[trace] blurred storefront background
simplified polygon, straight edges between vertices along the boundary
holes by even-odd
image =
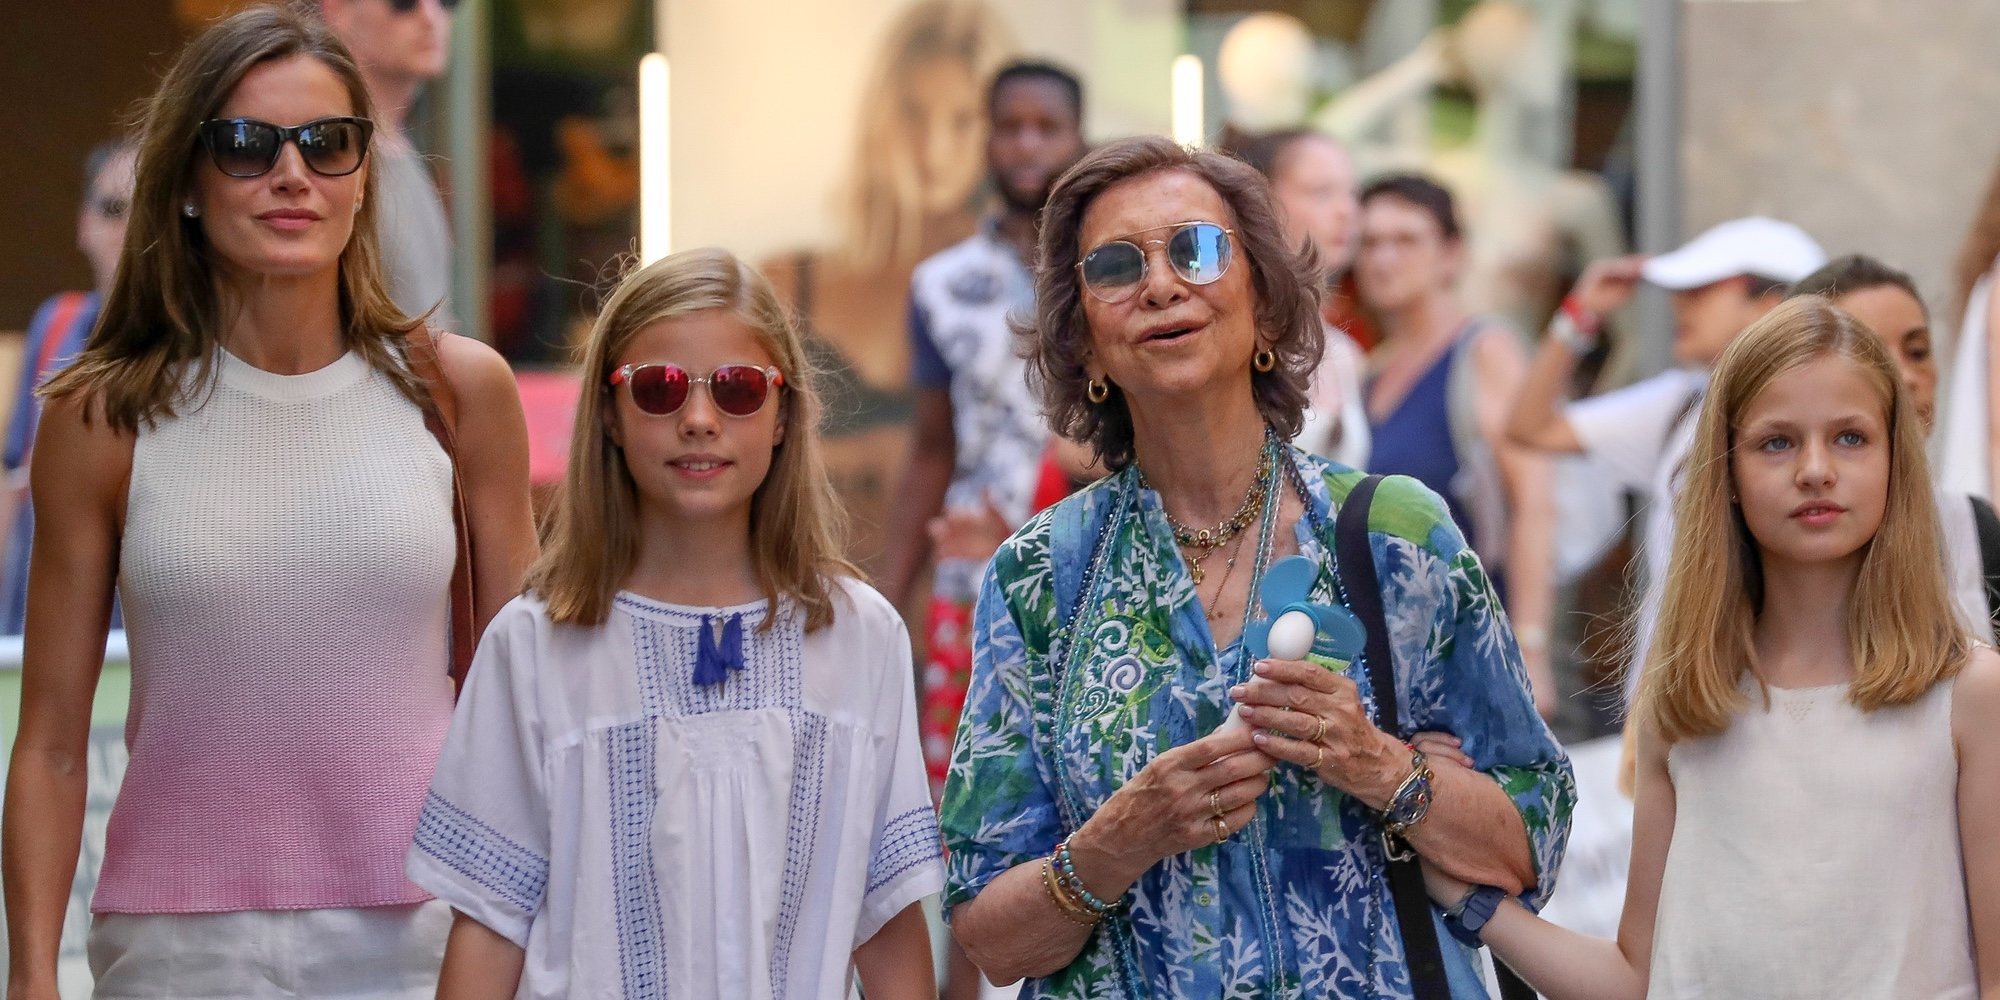
[[[829,461],[857,520],[852,552],[866,567],[878,556],[911,408],[905,305],[909,272],[920,259],[966,236],[988,203],[981,104],[985,77],[1010,57],[1042,57],[1075,69],[1087,84],[1086,134],[1093,140],[1172,129],[1184,120],[1210,145],[1298,125],[1323,129],[1350,144],[1363,174],[1412,169],[1432,173],[1458,193],[1469,235],[1466,305],[1535,333],[1587,259],[1630,249],[1659,250],[1721,219],[1761,212],[1798,222],[1835,254],[1863,248],[1911,270],[1947,332],[1956,327],[1953,260],[2000,150],[2000,82],[1988,50],[2000,31],[2000,3],[1944,0],[1235,0],[463,0],[450,70],[417,107],[412,130],[445,191],[458,241],[453,302],[464,333],[494,342],[516,365],[530,422],[537,484],[560,478],[578,384],[563,362],[617,274],[637,257],[643,217],[658,219],[672,248],[721,243],[762,264],[807,323],[830,381]],[[43,297],[90,282],[73,236],[85,151],[116,134],[183,40],[240,0],[14,4],[4,16],[0,148],[0,387],[14,386],[21,329]],[[1600,361],[1600,387],[1656,372],[1670,354],[1663,302],[1653,297],[1621,320],[1617,350]],[[105,675],[93,733],[93,838],[116,787],[127,673],[115,662]],[[1574,904],[1603,918],[1622,878],[1623,841],[1612,816],[1583,855],[1602,859],[1601,893]],[[0,657],[0,714],[10,741],[18,694],[18,654]],[[667,58],[665,104],[640,91],[639,61],[654,52]],[[1595,582],[1598,613],[1617,609],[1623,564],[1615,553]],[[1580,656],[1609,664],[1618,658],[1579,629]],[[664,163],[640,157],[648,132],[666,138]],[[1176,63],[1199,66],[1198,86],[1175,91]],[[1612,765],[1601,750],[1589,758],[1600,785]]]

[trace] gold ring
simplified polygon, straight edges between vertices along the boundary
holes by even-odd
[[[1308,742],[1319,743],[1323,736],[1326,730],[1327,722],[1326,718],[1322,716],[1315,716],[1318,725],[1316,731]]]
[[[1315,744],[1316,753],[1314,762],[1311,766],[1312,770],[1317,771],[1322,764],[1325,746],[1321,745]]]
[[[1228,839],[1229,833],[1227,826],[1224,820],[1221,816],[1215,816],[1214,821],[1216,828],[1216,837],[1214,842],[1219,845],[1223,843]]]
[[[1209,796],[1209,801],[1211,806],[1212,816],[1217,819],[1222,818],[1224,811],[1220,805],[1219,800],[1219,789],[1217,790],[1212,790]]]

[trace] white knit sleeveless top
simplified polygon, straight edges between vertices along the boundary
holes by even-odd
[[[355,353],[309,375],[285,376],[262,371],[224,353],[213,386],[197,388],[178,414],[139,431],[134,448],[120,567],[120,590],[132,656],[132,697],[125,735],[131,760],[107,833],[106,857],[92,909],[101,912],[191,912],[394,904],[429,898],[402,875],[403,860],[453,706],[447,673],[449,581],[455,555],[449,459],[423,425],[421,410]]]
[[[1951,731],[1952,681],[1944,681],[1911,705],[1862,712],[1847,701],[1847,685],[1772,691],[1768,711],[1753,681],[1746,681],[1747,704],[1722,735],[1677,743],[1668,755],[1677,804],[1674,831],[1660,894],[1648,997],[1653,998],[1974,998],[1977,991],[1958,826],[1957,761]]]

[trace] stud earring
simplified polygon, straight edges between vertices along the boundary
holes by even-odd
[[[199,216],[199,210],[193,202],[190,200],[183,203],[182,214],[187,218],[192,219]]]
[[[1256,352],[1253,356],[1253,366],[1256,371],[1262,373],[1269,373],[1275,369],[1277,360],[1273,351],[1267,349]]]
[[[1109,399],[1109,381],[1092,378],[1087,381],[1087,397],[1092,404],[1101,405]]]

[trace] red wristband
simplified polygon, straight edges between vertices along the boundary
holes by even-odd
[[[1569,295],[1564,297],[1559,307],[1560,311],[1569,317],[1579,331],[1588,336],[1594,336],[1599,332],[1601,325],[1600,318],[1582,306],[1575,296]]]

